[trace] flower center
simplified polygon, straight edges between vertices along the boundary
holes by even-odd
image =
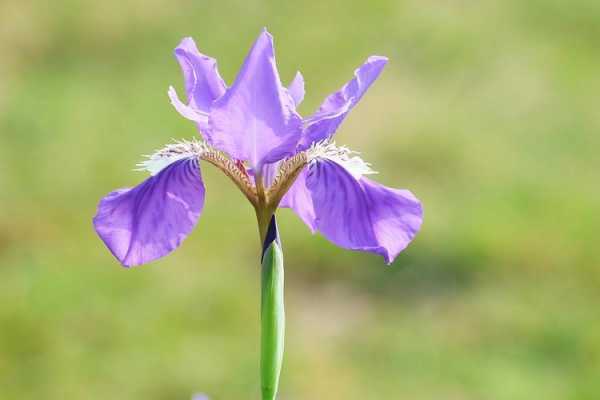
[[[155,175],[173,162],[183,159],[193,159],[204,160],[214,165],[226,174],[236,185],[253,205],[257,203],[257,195],[255,187],[251,181],[243,164],[235,162],[222,152],[215,149],[206,142],[197,139],[176,141],[156,151],[151,155],[146,156],[147,159],[137,164],[137,170],[145,170]]]
[[[271,183],[270,187],[267,189],[266,194],[267,201],[275,207],[277,207],[283,197],[294,183],[297,177],[308,162],[308,155],[306,151],[298,153],[292,157],[285,160],[280,164],[277,174]]]
[[[189,141],[183,140],[172,143],[146,157],[147,159],[137,164],[139,170],[145,170],[155,175],[173,162],[183,159],[197,159],[206,161],[214,165],[229,177],[257,210],[268,215],[276,210],[283,197],[291,187],[304,167],[320,160],[328,160],[336,162],[346,169],[358,180],[362,175],[377,173],[371,169],[370,164],[362,160],[357,153],[343,146],[336,146],[334,142],[327,140],[315,143],[308,149],[278,163],[277,174],[265,187],[261,176],[250,177],[246,166],[240,160],[233,160],[226,154],[214,148],[206,142],[198,139],[193,139]]]

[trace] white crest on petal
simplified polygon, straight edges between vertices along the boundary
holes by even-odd
[[[365,162],[362,158],[358,156],[359,153],[351,150],[344,146],[338,146],[332,141],[328,139],[315,143],[314,142],[307,151],[308,163],[324,159],[333,161],[339,164],[343,167],[356,179],[360,179],[361,176],[371,174],[376,174],[377,172],[372,169],[370,163]]]
[[[204,142],[193,138],[191,141],[183,140],[175,141],[156,151],[150,155],[145,155],[146,159],[135,166],[139,167],[134,170],[143,171],[148,171],[151,175],[155,175],[171,164],[182,159],[187,159],[200,158],[203,153],[209,150],[208,145]]]

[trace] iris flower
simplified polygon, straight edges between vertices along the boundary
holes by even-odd
[[[371,56],[355,71],[354,77],[340,89],[326,98],[316,112],[303,119],[296,110],[304,97],[304,80],[299,72],[286,88],[281,83],[275,61],[272,37],[265,29],[255,42],[233,84],[229,88],[220,76],[214,59],[200,53],[191,37],[184,39],[174,51],[183,72],[187,101],[181,101],[172,86],[168,92],[172,104],[181,115],[194,122],[200,132],[201,138],[168,144],[139,164],[140,169],[148,171],[151,176],[136,187],[113,191],[100,201],[94,223],[97,233],[115,257],[126,267],[147,263],[166,255],[178,247],[198,222],[204,206],[205,189],[200,170],[200,161],[206,161],[223,171],[238,187],[254,207],[263,248],[261,278],[261,380],[262,400],[276,399],[283,356],[284,331],[283,256],[274,215],[278,208],[292,208],[313,233],[318,232],[342,248],[371,252],[383,256],[388,265],[412,240],[422,224],[422,208],[420,202],[407,190],[389,188],[367,178],[375,171],[354,152],[336,144],[332,138],[347,115],[381,73],[387,61],[385,57]]]
[[[184,38],[174,52],[184,74],[186,101],[182,101],[171,86],[168,93],[172,104],[182,116],[194,122],[200,132],[200,138],[170,143],[138,165],[152,175],[136,187],[113,191],[100,201],[94,221],[96,232],[121,264],[128,267],[147,263],[166,255],[178,247],[198,222],[204,206],[205,191],[199,161],[206,161],[218,167],[234,182],[255,208],[262,241],[266,237],[270,221],[278,208],[291,208],[314,233],[318,232],[342,248],[371,252],[382,256],[388,264],[412,241],[422,224],[422,208],[419,200],[408,191],[386,187],[366,177],[376,172],[353,151],[335,144],[334,135],[346,117],[381,73],[388,60],[380,56],[371,56],[354,72],[354,76],[337,91],[328,96],[312,115],[304,118],[296,111],[305,94],[303,76],[298,72],[287,87],[282,85],[276,65],[272,35],[263,29],[249,52],[233,84],[228,87],[218,72],[216,60],[199,52],[192,38]]]

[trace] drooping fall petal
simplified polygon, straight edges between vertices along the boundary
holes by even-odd
[[[114,191],[100,201],[94,221],[94,226],[98,234],[112,253],[126,267],[143,264],[165,256],[179,246],[196,224],[204,206],[205,190],[197,161],[193,159],[182,159],[174,162],[146,180],[136,187]]]
[[[322,159],[314,162],[309,165],[304,178],[297,181],[288,193],[282,206],[292,208],[312,230],[317,230],[333,243],[347,249],[372,252],[383,256],[388,265],[410,243],[420,228],[422,221],[422,210],[420,202],[409,191],[389,188],[379,184],[363,176],[357,177],[341,165],[334,161]]]
[[[293,209],[295,212],[309,228],[313,234],[317,229],[315,221],[315,211],[311,194],[306,187],[306,179],[307,171],[305,168],[298,176],[293,184],[281,200],[279,207]]]

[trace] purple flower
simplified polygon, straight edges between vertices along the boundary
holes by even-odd
[[[381,255],[388,264],[409,244],[420,228],[422,221],[422,205],[409,191],[389,188],[375,182],[365,176],[375,173],[356,153],[333,142],[333,136],[346,116],[380,74],[387,61],[385,57],[371,56],[354,72],[354,77],[339,90],[327,97],[317,111],[309,117],[302,118],[295,109],[304,98],[304,80],[299,72],[287,88],[282,85],[275,62],[272,36],[265,29],[253,45],[233,85],[228,88],[218,73],[216,60],[200,53],[191,37],[184,39],[175,50],[175,55],[183,71],[187,101],[181,101],[173,88],[168,88],[171,102],[180,114],[196,123],[202,138],[169,144],[138,165],[152,176],[136,187],[114,191],[100,201],[94,223],[97,233],[117,259],[125,266],[144,264],[166,255],[179,246],[196,224],[203,208],[205,192],[199,166],[199,160],[207,161],[222,170],[240,189],[256,209],[259,227],[266,226],[277,208],[292,208],[313,232],[319,231],[332,242],[343,248],[372,252]]]

